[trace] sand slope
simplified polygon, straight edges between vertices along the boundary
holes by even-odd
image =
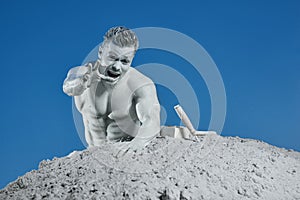
[[[259,141],[234,137],[224,137],[216,135],[202,137],[197,141],[176,139],[167,137],[154,139],[150,145],[141,152],[128,154],[120,158],[115,157],[118,150],[118,144],[105,144],[101,147],[94,148],[74,153],[70,156],[41,162],[38,169],[27,173],[5,187],[0,193],[0,199],[184,199],[286,199],[300,199],[300,153],[275,147]]]

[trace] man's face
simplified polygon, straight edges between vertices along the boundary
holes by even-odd
[[[104,46],[102,50],[102,55],[101,53],[99,72],[103,75],[107,77],[111,77],[109,79],[105,80],[107,83],[114,84],[118,82],[125,74],[128,70],[132,62],[135,52],[134,46],[130,47],[120,47],[114,44],[113,42],[109,41]]]

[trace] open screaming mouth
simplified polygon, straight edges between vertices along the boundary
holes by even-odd
[[[109,70],[108,69],[107,74],[108,76],[114,78],[118,78],[120,75],[120,73],[116,73]]]

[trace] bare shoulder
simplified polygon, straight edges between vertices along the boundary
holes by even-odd
[[[156,98],[156,89],[154,84],[152,80],[148,77],[143,74],[137,70],[133,68],[130,68],[129,72],[128,76],[129,75],[128,85],[130,88],[134,93],[137,98],[146,97]]]
[[[152,80],[148,77],[140,72],[134,68],[130,67],[128,71],[128,74],[130,78],[129,79],[128,83],[130,87],[135,88],[137,84],[139,87],[140,85],[149,84],[153,84]]]
[[[132,92],[138,89],[139,88],[143,87],[147,85],[154,85],[154,84],[151,79],[146,76],[137,70],[131,67],[130,68],[127,73],[128,73],[128,79],[127,83]]]

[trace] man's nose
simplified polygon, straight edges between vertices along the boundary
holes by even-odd
[[[115,71],[119,71],[121,68],[121,62],[119,61],[117,61],[113,64],[112,69]]]

